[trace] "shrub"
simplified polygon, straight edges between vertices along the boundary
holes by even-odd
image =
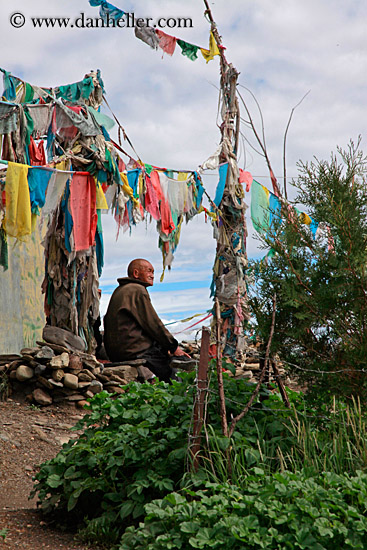
[[[269,263],[255,262],[253,266],[256,277],[251,304],[258,323],[258,331],[264,341],[268,340],[272,314],[272,299],[276,295],[276,320],[271,352],[279,354],[289,370],[306,382],[309,393],[318,404],[329,403],[335,394],[347,397],[359,396],[364,403],[367,395],[367,380],[366,376],[367,360],[367,201],[366,182],[367,160],[359,149],[359,142],[355,146],[352,142],[346,152],[338,148],[338,155],[332,155],[329,162],[316,160],[310,163],[299,163],[300,174],[295,184],[298,191],[294,204],[308,212],[321,231],[315,239],[304,221],[307,217],[286,206],[282,206],[282,220],[274,222],[269,232],[261,237],[264,245],[272,248],[274,254]]]

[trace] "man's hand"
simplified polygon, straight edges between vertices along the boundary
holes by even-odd
[[[172,355],[175,356],[185,356],[191,359],[191,356],[185,352],[178,346],[176,350]]]

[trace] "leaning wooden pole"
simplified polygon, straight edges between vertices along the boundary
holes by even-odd
[[[198,369],[197,392],[195,399],[193,417],[193,426],[192,443],[190,449],[192,468],[197,473],[199,466],[199,456],[201,445],[201,434],[204,421],[204,410],[205,396],[208,388],[208,382],[207,378],[208,374],[209,352],[210,336],[210,329],[203,327],[202,332],[200,357]]]
[[[219,32],[207,0],[203,0],[206,8],[205,14],[211,23],[211,30],[217,44],[220,55],[220,84],[222,108],[220,172],[220,177],[225,178],[224,190],[218,208],[218,218],[214,223],[214,234],[217,241],[216,257],[213,268],[213,296],[219,301],[220,314],[224,320],[219,342],[224,354],[234,359],[241,358],[244,346],[244,329],[249,317],[247,302],[246,277],[247,261],[246,244],[247,230],[245,217],[246,205],[244,201],[243,187],[239,181],[239,170],[237,160],[240,119],[239,103],[237,97],[237,81],[239,74],[235,67],[227,61]]]

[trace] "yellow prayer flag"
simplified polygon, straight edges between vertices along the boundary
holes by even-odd
[[[220,52],[214,36],[212,32],[210,34],[209,46],[209,50],[202,48],[201,47],[201,52],[207,64],[210,60],[212,60],[215,55],[220,55]]]
[[[31,233],[31,209],[30,196],[27,176],[28,174],[28,166],[21,164],[9,162],[6,175],[5,187],[6,201],[6,206],[5,229],[7,234],[16,238],[20,238]]]
[[[94,178],[96,183],[96,209],[107,210],[108,210],[108,205],[102,188],[100,182],[95,179],[97,178]]]
[[[185,172],[179,172],[178,175],[178,181],[187,181],[190,175],[189,173]]]

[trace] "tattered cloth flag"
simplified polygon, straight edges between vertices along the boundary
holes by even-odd
[[[209,46],[209,50],[202,48],[201,47],[201,52],[207,64],[210,60],[212,60],[214,56],[219,55],[220,55],[220,52],[215,39],[215,38],[212,31],[210,34]]]
[[[193,61],[197,59],[198,57],[197,52],[199,48],[199,47],[192,44],[186,42],[182,40],[178,39],[177,42],[180,47],[182,51],[182,54],[186,56],[191,60]]]
[[[138,27],[140,26],[135,26],[135,36],[147,44],[153,49],[157,50],[159,45],[159,38],[156,33],[155,29],[152,27],[146,26]]]
[[[107,23],[110,18],[116,21],[121,19],[125,14],[125,12],[109,3],[105,0],[89,0],[90,5],[94,7],[100,6],[99,14],[102,19]]]
[[[177,41],[176,37],[167,34],[160,30],[156,30],[156,33],[159,38],[159,47],[166,53],[171,56],[172,56],[175,50]]]

